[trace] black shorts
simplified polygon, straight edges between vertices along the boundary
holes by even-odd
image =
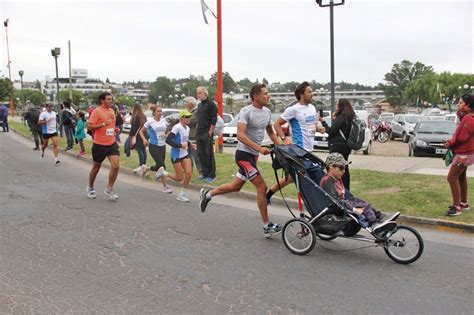
[[[245,151],[237,150],[235,152],[235,160],[239,168],[239,169],[236,175],[239,178],[244,181],[248,180],[252,180],[260,174],[256,164],[258,159],[258,155],[254,155]]]
[[[165,163],[166,147],[167,146],[160,146],[152,144],[149,144],[149,151],[156,164],[156,165],[151,167],[152,172],[153,171],[157,171],[160,167],[164,167],[166,169]]]
[[[92,147],[92,153],[93,161],[97,163],[102,163],[105,159],[106,157],[115,155],[118,156],[120,155],[119,148],[118,144],[116,142],[109,146],[96,144],[94,143]]]
[[[44,139],[48,139],[53,137],[57,137],[58,135],[58,133],[56,132],[51,134],[44,133],[43,136]]]
[[[180,158],[171,158],[172,164],[176,164],[179,163],[185,159],[190,159],[190,155],[189,154],[185,156]]]

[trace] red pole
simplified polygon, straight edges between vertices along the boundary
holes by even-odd
[[[222,61],[222,11],[221,0],[217,0],[217,95],[216,99],[218,104],[218,115],[223,116],[223,84]],[[223,139],[221,135],[218,140],[219,153],[223,153]]]

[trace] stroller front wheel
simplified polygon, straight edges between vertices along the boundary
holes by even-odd
[[[316,234],[314,228],[311,223],[299,218],[295,218],[290,220],[285,224],[282,235],[283,241],[288,250],[294,254],[301,255],[305,255],[312,251],[316,243]]]
[[[421,256],[423,252],[424,246],[423,240],[421,236],[414,228],[407,226],[399,225],[396,230],[386,241],[384,245],[384,250],[387,255],[394,261],[401,264],[408,264],[414,262]]]

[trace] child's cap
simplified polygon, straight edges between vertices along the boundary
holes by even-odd
[[[180,118],[187,117],[191,117],[193,114],[187,110],[185,109],[184,109],[179,112],[179,116]]]
[[[351,163],[349,162],[347,162],[341,153],[333,152],[328,155],[326,159],[325,164],[329,166],[330,165],[338,165],[345,166]]]

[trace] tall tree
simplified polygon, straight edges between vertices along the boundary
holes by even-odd
[[[84,93],[78,90],[74,90],[73,88],[72,93],[72,100],[73,104],[78,105],[82,102],[85,97]],[[69,90],[61,90],[59,94],[59,99],[63,101],[64,100],[69,99],[70,95],[69,94]]]
[[[420,62],[413,63],[407,60],[403,60],[400,64],[394,64],[390,72],[385,74],[384,79],[387,83],[383,85],[383,89],[388,100],[392,105],[396,106],[401,105],[407,102],[404,98],[404,94],[405,90],[409,83],[427,74],[434,72],[432,66],[427,66]]]
[[[238,90],[237,85],[234,80],[228,72],[224,72],[223,75],[223,93],[237,92]],[[217,86],[217,72],[211,76],[209,84],[211,85]]]
[[[24,89],[23,92],[20,90],[15,90],[14,93],[15,107],[18,108],[22,108],[26,102],[28,100],[36,106],[43,106],[43,105],[46,101],[46,96],[38,90]]]
[[[0,101],[6,100],[9,99],[10,87],[10,82],[8,78],[2,78],[4,79],[0,79]]]

